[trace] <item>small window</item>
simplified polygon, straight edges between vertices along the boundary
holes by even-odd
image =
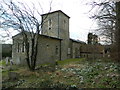
[[[48,47],[46,48],[49,48],[49,44],[45,45]]]
[[[48,21],[48,29],[51,30],[52,28],[52,20],[50,18]]]
[[[22,52],[25,52],[25,43],[22,43]]]
[[[68,48],[68,54],[70,54],[70,48]]]
[[[56,46],[56,52],[54,53],[58,54],[58,46]]]
[[[65,21],[64,19],[63,24],[64,29],[66,29],[66,19]]]
[[[17,52],[19,52],[19,49],[20,47],[19,43],[17,43]]]
[[[66,22],[66,20],[64,20],[64,25]]]

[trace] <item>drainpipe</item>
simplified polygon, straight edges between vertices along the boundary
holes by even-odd
[[[58,38],[60,38],[59,33],[59,11],[58,14]]]
[[[61,59],[61,41],[63,40],[60,40],[60,61]]]

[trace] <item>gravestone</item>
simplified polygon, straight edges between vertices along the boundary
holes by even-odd
[[[17,80],[19,76],[19,74],[15,72],[8,72],[9,81],[10,80]]]
[[[12,59],[10,59],[10,65],[13,65],[14,64]]]
[[[8,65],[9,59],[9,57],[6,57],[6,65]]]

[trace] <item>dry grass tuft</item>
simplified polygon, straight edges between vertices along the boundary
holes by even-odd
[[[22,76],[29,76],[34,75],[38,77],[41,75],[37,72],[34,72],[27,69],[21,69],[17,72]]]

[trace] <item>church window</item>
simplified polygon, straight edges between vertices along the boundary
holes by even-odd
[[[64,29],[66,26],[66,20],[64,20]]]
[[[66,20],[64,20],[64,24],[66,24]]]
[[[48,21],[48,29],[51,30],[52,28],[52,20],[50,18]]]
[[[68,54],[70,54],[71,50],[70,52],[70,48],[68,48]]]
[[[48,47],[46,48],[49,48],[49,44],[45,45]]]
[[[22,52],[25,52],[25,43],[22,43]]]
[[[17,43],[17,52],[19,52],[19,49],[20,47],[19,43]]]
[[[54,53],[58,54],[58,46],[56,46],[56,52]]]

